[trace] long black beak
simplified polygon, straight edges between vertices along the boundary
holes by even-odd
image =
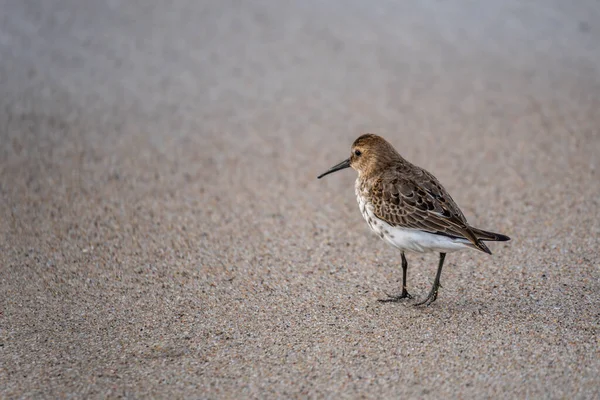
[[[334,172],[350,167],[350,158],[347,159],[334,166],[316,178],[320,179],[325,176]]]

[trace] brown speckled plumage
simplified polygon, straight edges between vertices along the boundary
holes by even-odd
[[[455,202],[437,179],[429,172],[407,161],[386,141],[377,135],[364,134],[353,143],[353,149],[377,149],[377,154],[364,173],[359,175],[359,190],[373,206],[375,215],[392,226],[407,228],[469,240],[473,247],[490,254],[492,253],[481,240],[508,240],[506,236],[481,230],[470,226],[466,218]],[[368,154],[368,150],[362,150],[362,155]]]
[[[391,296],[393,300],[410,297],[405,286],[407,264],[404,251],[440,251],[440,262],[432,290],[427,298],[422,304],[429,304],[436,299],[441,271],[446,252],[469,248],[473,248],[491,254],[489,249],[482,241],[501,241],[510,240],[507,236],[475,228],[469,225],[466,218],[455,202],[437,179],[429,172],[407,161],[385,139],[373,134],[364,134],[353,142],[350,158],[333,167],[318,178],[350,166],[358,172],[355,189],[360,211],[371,229],[383,239],[403,251],[403,293],[399,296]]]

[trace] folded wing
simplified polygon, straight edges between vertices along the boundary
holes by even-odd
[[[465,217],[453,200],[433,175],[424,170],[419,169],[418,171],[412,170],[410,174],[403,174],[399,171],[379,178],[372,186],[372,198],[375,215],[393,226],[414,229],[459,239],[467,239],[473,247],[490,254],[490,250],[479,239],[468,224]],[[415,172],[421,175],[415,176]]]

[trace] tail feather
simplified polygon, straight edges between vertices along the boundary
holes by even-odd
[[[490,250],[482,241],[507,241],[511,239],[508,236],[471,227],[470,226],[470,230],[474,236],[475,240],[471,240],[471,246],[474,248],[484,252],[491,255],[492,254]]]
[[[464,236],[456,236],[450,235],[444,232],[435,232],[436,234],[443,235],[460,240],[468,246],[491,255],[492,253],[489,248],[485,245],[483,241],[507,241],[511,239],[508,236],[475,228],[468,225],[463,232]]]
[[[467,227],[463,232],[465,234],[465,238],[470,241],[469,245],[474,248],[484,252],[491,255],[492,254],[488,247],[479,239],[478,239],[476,235],[471,227]]]
[[[483,230],[471,227],[471,229],[474,234],[478,240],[478,241],[482,240],[483,241],[509,241],[510,239],[508,236],[501,234]]]
[[[469,243],[472,247],[476,249],[484,252],[490,255],[492,254],[491,250],[480,240],[477,240],[476,243]]]

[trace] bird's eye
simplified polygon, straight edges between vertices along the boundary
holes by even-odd
[[[360,150],[355,150],[354,153],[356,156],[360,156],[362,154]]]

